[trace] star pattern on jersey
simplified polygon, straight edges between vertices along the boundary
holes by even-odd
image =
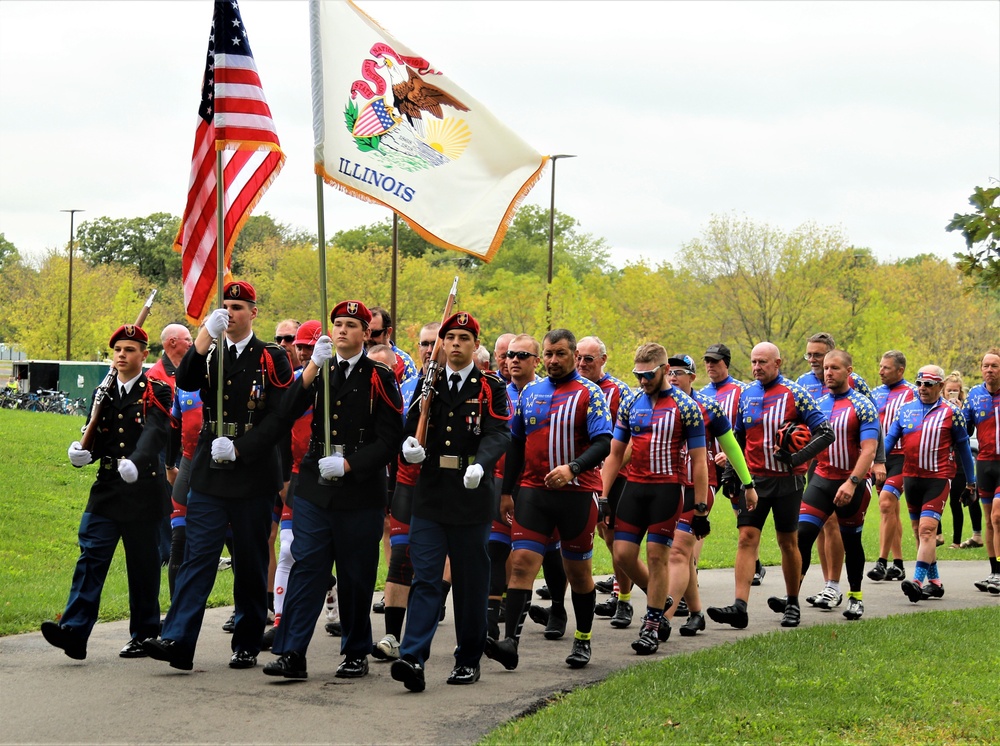
[[[785,380],[786,387],[792,392],[796,408],[802,413],[817,410],[816,401],[805,389],[796,383]]]
[[[674,388],[673,397],[676,403],[682,424],[686,426],[693,426],[699,424],[704,424],[704,419],[697,403],[690,397],[685,394],[679,389]]]
[[[848,394],[850,400],[853,404],[856,411],[859,422],[863,424],[878,422],[878,414],[877,409],[871,398],[859,389],[855,388],[850,390]]]

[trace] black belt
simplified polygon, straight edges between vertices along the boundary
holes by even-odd
[[[470,465],[475,463],[475,456],[445,455],[436,456],[438,468],[450,470],[464,470]]]
[[[222,431],[219,436],[234,438],[239,437],[253,429],[253,423],[241,424],[243,423],[222,422]],[[204,420],[202,430],[215,434],[218,432],[216,427],[217,423],[213,420]]]

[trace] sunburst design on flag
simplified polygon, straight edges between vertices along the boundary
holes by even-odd
[[[456,119],[448,117],[440,120],[434,119],[429,121],[425,126],[425,134],[424,138],[429,145],[450,160],[456,160],[462,155],[469,144],[472,136],[471,131],[464,119]]]

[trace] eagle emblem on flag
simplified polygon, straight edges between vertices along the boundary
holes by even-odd
[[[354,81],[344,113],[346,127],[351,133],[359,151],[381,156],[386,167],[396,167],[411,172],[440,166],[461,158],[473,137],[466,120],[448,116],[446,110],[469,111],[467,106],[445,90],[426,80],[424,76],[441,75],[422,58],[397,53],[390,45],[380,42],[370,48],[371,57],[361,63],[361,78]],[[360,96],[365,102],[359,107],[357,100]]]

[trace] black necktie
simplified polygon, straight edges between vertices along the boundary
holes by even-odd
[[[238,358],[238,351],[237,346],[234,344],[228,348],[231,362],[236,362]]]
[[[461,379],[461,375],[458,373],[454,373],[450,375],[449,380],[451,381],[451,385],[450,392],[453,396],[458,394],[459,386]]]
[[[124,385],[120,385],[119,391],[120,395],[120,400],[123,402],[125,398],[127,393],[126,389]]]
[[[350,366],[350,362],[347,360],[341,360],[338,364],[338,369],[334,376],[334,386],[339,387],[345,382],[348,375],[348,370]]]

